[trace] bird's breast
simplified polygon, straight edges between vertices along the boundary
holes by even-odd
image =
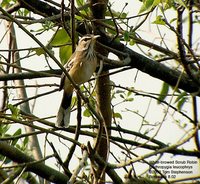
[[[75,83],[79,85],[84,83],[88,81],[91,77],[94,72],[95,72],[97,65],[97,61],[96,57],[92,57],[94,58],[86,60],[81,60],[81,62],[78,62],[74,65],[73,69],[71,69],[69,73],[71,77],[72,77],[75,82]]]

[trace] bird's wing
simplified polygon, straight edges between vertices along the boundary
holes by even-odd
[[[64,67],[68,73],[70,70],[74,65],[74,62],[76,59],[74,54],[69,58],[68,62],[64,65]],[[64,82],[66,77],[65,73],[63,72],[61,76],[60,84],[59,89],[60,90],[62,90],[64,86]]]

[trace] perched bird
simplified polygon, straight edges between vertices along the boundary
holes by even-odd
[[[77,85],[80,85],[86,82],[90,79],[92,75],[95,71],[97,66],[97,58],[95,52],[94,47],[96,40],[99,36],[100,35],[95,35],[89,34],[84,36],[80,39],[75,51],[70,58],[68,62],[64,66],[68,72],[70,76]],[[60,107],[59,108],[57,116],[56,126],[61,127],[67,127],[69,126],[70,116],[70,107],[72,98],[73,90],[73,86],[70,81],[65,75],[64,72],[61,77],[60,88],[60,90],[64,89],[63,96]]]

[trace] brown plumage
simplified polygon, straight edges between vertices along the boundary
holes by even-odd
[[[100,36],[96,35],[93,35],[89,34],[91,35],[86,35],[81,38],[75,51],[70,58],[66,65],[64,66],[68,72],[70,76],[77,85],[80,85],[88,81],[91,77],[94,72],[95,72],[97,64],[97,60],[96,55],[94,50],[94,46],[96,39]],[[67,127],[69,126],[70,118],[70,108],[73,91],[73,86],[69,80],[65,75],[64,72],[61,77],[60,90],[64,88],[63,96],[60,107],[59,108],[57,116],[56,126],[61,127]]]

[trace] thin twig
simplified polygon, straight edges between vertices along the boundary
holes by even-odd
[[[199,129],[195,128],[193,129],[192,129],[187,132],[188,134],[189,135],[185,138],[181,140],[177,141],[177,143],[167,147],[163,148],[157,150],[146,154],[142,156],[140,156],[134,159],[130,159],[129,161],[125,161],[120,164],[117,164],[113,167],[118,168],[119,168],[130,165],[131,164],[152,156],[154,156],[158,154],[163,153],[170,150],[174,149],[178,147],[186,142],[187,142],[195,135],[197,130]]]
[[[86,162],[88,158],[88,153],[86,148],[84,147],[82,147],[82,158],[75,170],[74,170],[72,175],[68,183],[69,184],[74,184],[75,181],[78,176],[78,175],[81,170],[85,165]]]
[[[75,132],[74,140],[78,141],[79,135],[80,135],[81,121],[81,99],[77,93],[77,124]],[[74,153],[76,146],[76,144],[72,144],[72,146],[71,146],[67,157],[65,161],[64,160],[64,165],[67,169],[69,167],[69,163]]]

